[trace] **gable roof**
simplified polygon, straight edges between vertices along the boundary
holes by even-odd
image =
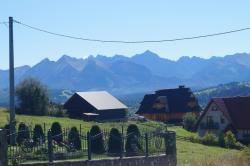
[[[200,107],[198,103],[190,89],[182,86],[178,87],[180,88],[170,89],[165,89],[156,91],[154,94],[149,94],[145,95],[141,103],[140,107],[136,113],[136,114],[147,113],[154,113],[173,112],[198,112],[200,111]],[[165,97],[167,106],[167,108],[158,109],[154,109],[153,106],[156,101],[161,97]],[[196,102],[196,105],[193,107],[189,106],[190,101],[191,102]]]
[[[226,117],[227,118],[228,118],[232,125],[235,129],[250,129],[250,96],[247,96],[243,97],[232,97],[216,98],[212,98],[211,100],[203,112],[198,121],[197,124],[196,128],[197,128],[201,120],[204,116],[208,110],[208,109],[212,103],[214,103],[220,108],[219,110],[223,112]]]
[[[86,101],[98,110],[102,110],[119,109],[127,109],[127,106],[126,106],[113,96],[107,92],[105,91],[92,91],[90,92],[76,92],[76,94]]]

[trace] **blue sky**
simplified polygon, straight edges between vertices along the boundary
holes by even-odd
[[[250,1],[218,0],[211,0],[207,1],[193,0],[184,1],[178,0],[173,1],[167,0],[128,0],[124,1],[114,0],[108,0],[104,1],[96,0],[35,0],[8,0],[0,2],[0,21],[7,21],[8,17],[12,15],[15,19],[30,25],[46,29],[50,31],[82,37],[109,40],[150,40],[167,39],[220,32],[247,27],[250,27],[249,17],[250,13],[249,7]],[[25,64],[32,65],[47,57],[53,60],[57,60],[61,55],[65,54],[76,57],[85,57],[89,55],[95,55],[99,54],[111,56],[118,54],[129,56],[149,50],[153,51],[163,57],[176,60],[181,56],[196,56],[207,58],[214,56],[220,56],[242,52],[250,52],[250,31],[241,32],[224,36],[202,39],[182,41],[169,43],[139,44],[125,44],[103,43],[86,42],[52,36],[31,30],[15,24],[14,26],[15,44],[15,66],[20,66]],[[8,66],[8,28],[0,24],[0,68],[5,70]]]

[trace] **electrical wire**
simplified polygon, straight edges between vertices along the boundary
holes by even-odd
[[[73,36],[57,33],[42,29],[23,23],[19,21],[14,20],[14,22],[28,28],[38,31],[53,35],[57,36],[64,37],[72,39],[80,40],[92,42],[113,43],[132,44],[153,43],[172,42],[179,41],[187,40],[191,40],[195,39],[211,37],[223,35],[240,32],[250,30],[250,28],[249,27],[245,28],[228,31],[215,33],[202,35],[196,36],[186,37],[170,39],[155,40],[151,40],[133,41],[113,40],[105,40],[97,39],[85,38]]]

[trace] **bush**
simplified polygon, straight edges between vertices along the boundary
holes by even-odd
[[[30,139],[30,136],[28,127],[25,123],[21,122],[23,123],[20,123],[18,127],[18,131],[17,138],[16,137],[17,142],[19,145],[23,143],[25,140]]]
[[[187,131],[192,131],[194,129],[197,119],[196,115],[193,113],[186,113],[183,117],[183,125],[184,129],[189,130]]]
[[[91,149],[93,153],[95,153],[100,154],[105,152],[104,143],[103,137],[103,133],[102,133],[100,128],[98,127],[100,126],[95,125],[93,126],[92,127],[90,131],[91,141]]]
[[[229,148],[233,148],[234,147],[236,143],[236,139],[234,134],[230,131],[227,131],[225,134],[224,139],[225,143],[225,147]]]
[[[63,137],[62,130],[61,126],[59,122],[54,122],[51,127],[51,129],[52,139],[58,143],[61,143],[63,141]]]
[[[63,105],[52,102],[50,102],[48,110],[48,114],[49,116],[60,117],[66,117],[66,113],[67,111],[63,109]]]
[[[45,136],[41,125],[37,124],[36,124],[33,130],[33,140],[36,145],[39,144],[43,144],[45,141]]]
[[[195,143],[201,143],[201,141],[200,137],[192,135],[190,137],[189,136],[190,142]]]
[[[33,78],[27,78],[29,79],[25,79],[17,86],[16,91],[16,95],[18,100],[17,113],[35,115],[46,115],[48,110],[49,102],[49,97],[47,88],[43,85],[37,80]]]
[[[119,154],[121,152],[122,148],[122,136],[118,129],[114,128],[112,128],[109,135],[108,146],[108,152],[114,154]]]
[[[70,151],[75,150],[81,150],[82,146],[81,148],[81,142],[79,133],[76,127],[72,127],[69,132],[68,137],[68,142],[70,146]]]
[[[125,147],[126,151],[126,155],[129,156],[133,156],[138,154],[141,149],[142,151],[142,148],[139,142],[140,132],[137,126],[133,124],[132,124],[128,126],[127,133],[127,138]]]
[[[211,133],[206,133],[204,137],[202,139],[202,143],[206,145],[217,145],[218,143],[217,136],[216,138],[215,134]]]

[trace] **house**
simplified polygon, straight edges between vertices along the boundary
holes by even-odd
[[[77,92],[70,98],[68,100],[64,105],[64,108],[67,109],[67,112],[71,118],[81,118],[88,121],[90,120],[105,121],[109,121],[126,120],[127,112],[127,106],[126,106],[113,96],[107,92],[105,91],[97,91],[93,92]]]
[[[216,98],[212,98],[211,100],[201,115],[197,123],[196,128],[200,136],[204,136],[206,132],[211,132],[219,136],[220,134],[230,130],[234,133],[235,133],[237,139],[240,140],[244,140],[249,139],[250,141],[250,96],[246,96],[248,97],[234,97]]]
[[[178,88],[172,89],[165,89],[156,91],[154,94],[149,94],[145,95],[138,110],[136,114],[143,116],[148,119],[156,121],[175,123],[182,122],[182,118],[186,113],[191,112],[195,113],[198,115],[201,109],[194,95],[190,89],[191,88],[187,88],[184,86],[179,86]]]

